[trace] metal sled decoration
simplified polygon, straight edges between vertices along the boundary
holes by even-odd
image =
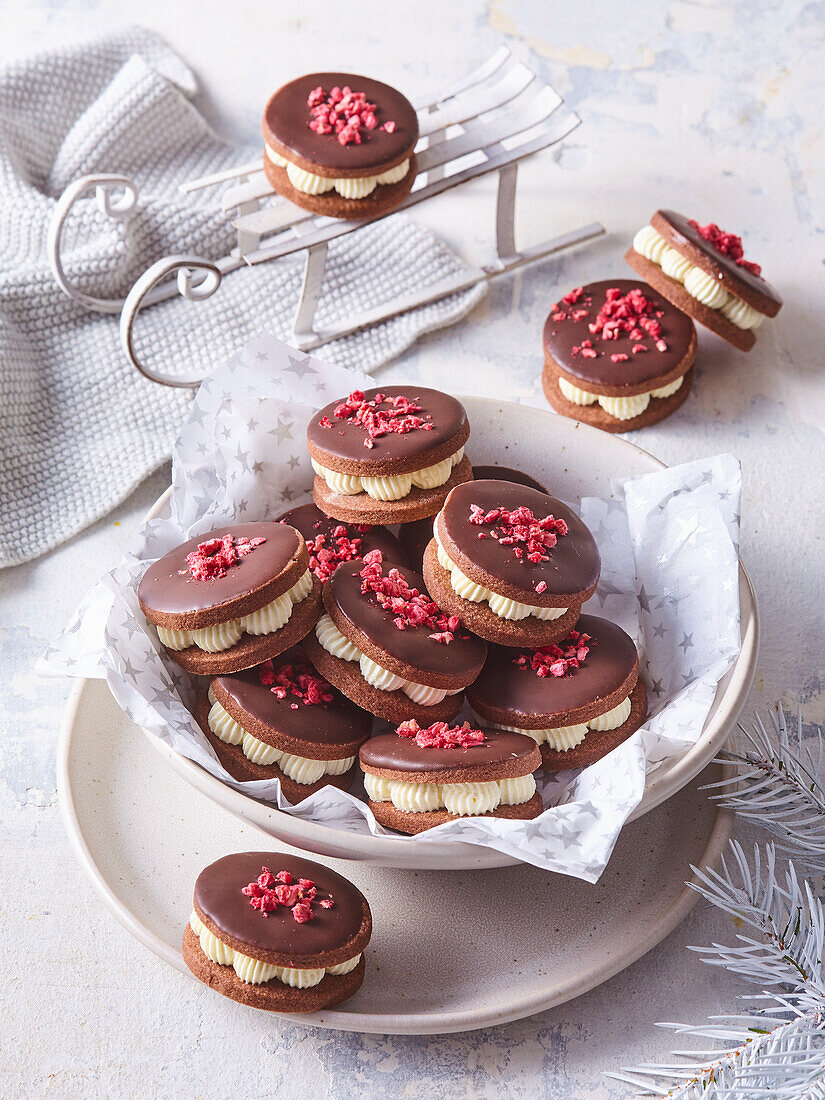
[[[133,338],[135,322],[141,309],[179,294],[193,301],[212,297],[226,273],[300,252],[305,254],[303,284],[292,327],[291,341],[300,350],[311,350],[334,339],[445,297],[604,234],[604,228],[596,222],[519,251],[515,247],[514,223],[518,161],[561,141],[581,123],[577,115],[562,108],[564,99],[503,47],[476,71],[427,102],[415,104],[419,117],[418,174],[411,193],[395,208],[380,217],[389,217],[468,181],[497,171],[496,254],[489,263],[464,271],[402,297],[379,303],[332,328],[315,325],[315,311],[321,294],[329,242],[375,221],[345,221],[307,212],[272,191],[259,161],[182,184],[181,193],[229,184],[221,203],[237,230],[237,244],[226,257],[213,261],[189,254],[168,256],[151,265],[137,280],[124,300],[95,298],[78,290],[67,280],[61,258],[62,230],[75,201],[94,190],[102,212],[115,219],[127,219],[137,206],[137,188],[126,176],[105,174],[82,177],[68,187],[57,203],[48,232],[49,262],[58,285],[69,297],[93,311],[120,314],[120,340],[128,360],[149,380],[175,387],[196,387],[202,378],[168,378],[145,365],[136,354]]]

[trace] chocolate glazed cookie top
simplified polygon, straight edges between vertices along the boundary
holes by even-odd
[[[612,386],[637,384],[658,379],[676,369],[684,359],[693,338],[694,326],[691,318],[677,309],[643,281],[628,279],[608,279],[585,285],[579,301],[569,304],[560,299],[548,316],[543,329],[544,347],[563,372],[583,381]],[[615,287],[624,295],[633,289],[640,290],[662,316],[655,318],[659,323],[666,350],[662,351],[656,347],[657,341],[645,332],[641,340],[620,333],[618,338],[603,340],[589,329],[605,302],[607,291]],[[590,341],[597,356],[591,357],[572,350],[581,349],[583,341]],[[633,354],[632,347],[640,343],[647,351]],[[612,355],[627,355],[628,359],[616,362],[612,359]]]
[[[367,173],[402,160],[413,150],[418,138],[418,119],[412,104],[396,89],[382,82],[358,75],[336,72],[320,72],[302,76],[282,86],[270,99],[265,110],[262,127],[265,141],[273,140],[297,156],[334,174],[339,171]],[[363,92],[368,102],[374,103],[378,127],[365,131],[361,144],[340,145],[335,134],[319,134],[308,128],[313,117],[307,102],[310,93],[319,86],[328,94],[333,87],[349,86],[353,92]],[[395,130],[391,133],[379,128],[387,122],[395,122]]]
[[[302,956],[327,952],[346,944],[360,929],[363,916],[362,895],[350,882],[330,869],[312,861],[276,852],[246,852],[226,856],[207,866],[198,877],[194,891],[194,900],[200,910],[221,930],[231,937],[257,949]],[[281,869],[288,871],[296,883],[299,878],[313,879],[319,892],[312,908],[313,919],[302,924],[295,921],[290,908],[283,906],[265,916],[250,905],[250,898],[242,893],[242,888],[258,878],[264,865],[276,876]],[[331,895],[335,904],[330,910],[319,906],[318,901]]]
[[[535,742],[525,735],[506,731],[484,730],[486,740],[480,744],[466,747],[442,748],[422,748],[411,738],[399,736],[395,733],[383,734],[369,739],[360,749],[359,756],[362,764],[369,768],[387,770],[417,772],[428,771],[449,771],[462,768],[494,767],[531,754],[535,751]]]
[[[783,303],[782,298],[771,284],[717,249],[692,226],[688,218],[672,210],[659,209],[654,216],[655,220],[663,224],[662,228],[669,230],[669,236],[673,245],[677,248],[686,243],[706,258],[707,262],[704,267],[714,274],[714,268],[723,270],[733,279],[743,284],[759,296],[767,299],[774,307],[773,313],[777,312]],[[697,259],[686,251],[686,258]]]
[[[600,570],[600,557],[592,534],[576,513],[556,498],[531,488],[497,480],[471,482],[457,486],[451,491],[438,518],[439,528],[471,562],[490,576],[523,592],[525,603],[540,604],[541,598],[534,589],[543,581],[546,585],[544,597],[573,595],[587,590],[597,582]],[[568,523],[568,534],[559,535],[555,546],[549,550],[549,560],[536,563],[515,556],[513,545],[502,544],[489,535],[492,526],[474,524],[470,521],[471,505],[477,505],[486,513],[501,507],[513,511],[523,505],[530,509],[538,520],[551,515]],[[480,539],[478,533],[488,533],[488,538]]]
[[[467,422],[466,412],[462,404],[453,397],[440,391],[410,384],[411,385],[379,387],[364,391],[365,400],[372,400],[379,393],[391,398],[404,395],[422,408],[416,415],[432,426],[431,430],[415,428],[405,433],[393,432],[374,438],[372,449],[365,446],[366,432],[360,423],[348,423],[344,418],[335,417],[335,411],[345,398],[334,401],[313,415],[307,430],[308,442],[319,450],[344,460],[353,461],[365,467],[400,460],[406,461],[421,456],[424,460],[421,467],[427,467],[426,455],[465,429]],[[321,425],[325,417],[332,423],[331,427]]]
[[[138,592],[139,602],[150,610],[168,614],[184,614],[216,607],[255,591],[268,583],[286,568],[300,553],[303,543],[301,536],[293,528],[279,523],[262,521],[256,523],[230,524],[194,538],[171,551],[148,568],[141,581]],[[204,580],[193,579],[187,566],[186,556],[197,549],[200,544],[227,534],[250,539],[261,537],[267,540],[228,569],[225,576]]]
[[[449,644],[440,643],[428,636],[436,631],[428,626],[400,630],[395,624],[392,612],[383,609],[372,593],[361,593],[360,563],[340,566],[327,585],[326,600],[331,600],[347,621],[360,631],[376,646],[403,664],[423,672],[440,673],[469,682],[483,666],[487,645],[479,638],[459,628]],[[426,589],[423,578],[412,570],[404,568],[399,570],[409,585],[424,593]],[[387,563],[386,573],[393,563]]]
[[[618,689],[632,672],[637,660],[637,653],[633,641],[618,625],[601,618],[585,614],[579,618],[575,629],[592,637],[593,643],[581,665],[561,677],[540,677],[528,666],[533,651],[526,649],[514,649],[491,645],[481,674],[468,691],[469,701],[511,711],[514,718],[513,725],[518,725],[517,717],[532,718],[536,716],[557,714],[588,706]],[[527,657],[527,668],[522,668],[513,662],[522,654]]]
[[[371,723],[371,717],[329,685],[324,689],[334,696],[331,703],[322,702],[308,705],[300,698],[289,692],[282,700],[266,685],[262,683],[259,666],[234,674],[217,677],[211,682],[228,695],[235,707],[277,733],[312,743],[332,745],[346,744],[358,741],[368,735]],[[306,671],[319,676],[302,651],[293,649],[272,660],[275,674],[286,665],[292,665],[295,673]]]
[[[308,543],[321,535],[326,535],[326,546],[335,547],[335,537],[333,533],[341,527],[345,529],[347,538],[351,540],[360,540],[357,553],[360,557],[375,549],[380,550],[385,560],[399,563],[403,565],[407,565],[407,555],[397,538],[385,527],[379,525],[359,524],[347,524],[326,515],[313,503],[308,503],[283,513],[277,520],[297,529]]]

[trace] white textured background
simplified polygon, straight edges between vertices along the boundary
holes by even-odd
[[[136,20],[161,32],[198,71],[205,89],[201,105],[224,134],[254,139],[262,104],[276,85],[299,72],[334,67],[374,73],[414,95],[449,82],[485,59],[501,43],[532,52],[535,63],[581,114],[585,123],[560,150],[537,157],[520,172],[519,230],[523,244],[597,217],[611,230],[607,240],[500,284],[464,324],[429,339],[379,375],[382,381],[412,380],[539,404],[540,329],[549,303],[575,283],[624,273],[621,256],[633,232],[662,204],[745,234],[748,256],[760,262],[787,302],[778,320],[760,329],[756,350],[743,356],[702,332],[695,393],[678,416],[633,438],[667,462],[732,450],[744,469],[743,553],[761,602],[763,645],[751,708],[782,698],[817,722],[825,717],[822,502],[825,395],[823,380],[823,135],[825,4],[799,1],[722,3],[647,0],[633,5],[561,4],[555,0],[319,4],[242,0],[123,0],[109,3],[14,0],[0,4],[0,60]],[[368,1096],[605,1098],[630,1094],[600,1077],[603,1069],[664,1056],[669,1037],[651,1026],[654,1020],[701,1017],[731,1007],[736,984],[697,962],[683,945],[733,936],[732,924],[699,907],[680,930],[627,972],[569,1005],[497,1030],[446,1038],[365,1037],[317,1032],[274,1021],[266,1042],[221,1030],[222,1013],[195,986],[144,951],[110,918],[82,878],[63,835],[55,795],[54,750],[66,686],[34,678],[32,664],[88,584],[116,560],[131,529],[169,478],[162,470],[115,514],[46,559],[0,574],[3,675],[0,739],[0,884],[4,969],[0,1006],[3,1029],[0,1092],[3,1096]],[[492,225],[492,188],[482,183],[438,201],[426,216],[470,259],[483,257]]]

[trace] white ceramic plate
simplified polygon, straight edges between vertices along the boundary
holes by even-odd
[[[615,975],[651,949],[684,919],[698,895],[683,885],[690,867],[716,863],[731,833],[731,815],[717,812],[697,783],[718,778],[715,765],[662,806],[625,829],[601,881],[594,886],[522,865],[484,872],[422,873],[332,861],[331,865],[354,881],[371,902],[375,925],[364,985],[356,996],[335,1010],[291,1018],[302,1024],[369,1033],[443,1034],[505,1023],[568,1001]],[[58,764],[59,800],[72,845],[96,892],[118,920],[138,941],[187,975],[180,953],[180,939],[190,911],[194,880],[204,865],[229,852],[262,848],[260,831],[218,806],[162,763],[115,703],[103,681],[85,681],[73,690],[62,732]],[[227,1002],[227,1013],[254,1011]]]
[[[610,479],[646,474],[663,468],[663,463],[628,441],[544,410],[484,398],[461,397],[473,428],[468,451],[474,463],[507,465],[525,470],[547,484],[551,493],[575,504],[582,496],[610,497]],[[229,811],[274,837],[318,855],[368,861],[378,865],[417,868],[452,869],[506,866],[517,861],[495,850],[460,842],[414,844],[407,837],[359,835],[307,822],[234,790],[148,733],[151,743],[187,781]],[[648,778],[644,797],[630,819],[637,819],[673,795],[702,770],[722,746],[744,703],[754,678],[758,649],[758,617],[755,595],[744,567],[740,566],[741,651],[733,667],[721,681],[701,735],[688,751],[664,761]],[[168,493],[158,501],[150,515],[160,514],[168,502]]]

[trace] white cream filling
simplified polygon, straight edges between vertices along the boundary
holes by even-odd
[[[299,784],[309,785],[316,782],[325,775],[341,775],[354,765],[356,757],[331,760],[307,758],[286,752],[263,742],[242,728],[215,698],[210,689],[209,697],[212,704],[207,720],[210,729],[221,740],[230,745],[241,745],[244,754],[251,762],[266,766],[277,764],[283,773]]]
[[[351,972],[359,964],[361,953],[337,965],[325,968],[304,969],[280,967],[242,954],[221,940],[208,929],[193,910],[188,923],[199,940],[202,951],[210,960],[220,965],[232,966],[239,978],[249,984],[260,984],[275,979],[294,988],[308,988],[318,985],[326,974],[341,975]]]
[[[344,198],[353,199],[361,199],[367,197],[377,186],[397,183],[406,176],[410,165],[409,159],[379,174],[360,178],[323,177],[305,170],[287,160],[268,145],[265,145],[266,154],[273,163],[286,169],[291,183],[298,190],[306,194],[315,195],[325,193],[334,189]]]
[[[631,701],[629,696],[614,708],[583,723],[564,727],[545,729],[529,729],[496,723],[486,723],[493,728],[524,734],[536,741],[539,745],[546,743],[554,750],[564,752],[574,748],[583,741],[589,729],[600,731],[616,729],[627,721],[631,711]]]
[[[273,633],[285,626],[291,616],[293,607],[309,595],[313,587],[311,571],[307,570],[289,590],[262,608],[243,617],[209,627],[195,630],[176,630],[157,627],[158,635],[162,644],[167,648],[176,651],[181,651],[194,645],[205,651],[214,653],[226,650],[236,644],[244,633],[258,636]]]
[[[664,273],[674,280],[683,284],[690,295],[710,308],[718,310],[737,327],[745,330],[758,328],[764,321],[765,315],[726,290],[718,281],[688,261],[661,236],[652,225],[647,225],[638,231],[633,240],[633,250],[661,267]]]
[[[672,382],[656,389],[637,395],[626,397],[612,397],[594,394],[573,385],[561,376],[558,381],[559,387],[566,399],[578,405],[591,405],[597,401],[607,413],[617,419],[628,420],[641,414],[647,407],[652,398],[663,398],[671,396],[678,391],[684,380],[683,375]]]
[[[564,615],[568,609],[561,607],[539,607],[518,602],[495,592],[473,581],[464,574],[445,552],[440,542],[437,530],[434,528],[438,560],[442,567],[450,573],[450,582],[453,589],[460,597],[474,603],[486,601],[491,609],[498,617],[508,620],[521,620],[530,616],[547,621],[558,619]]]
[[[451,475],[453,469],[463,458],[465,448],[462,447],[454,454],[436,464],[419,470],[393,476],[375,477],[343,474],[327,469],[311,458],[311,464],[316,474],[322,478],[332,491],[345,495],[354,495],[363,491],[373,499],[383,501],[394,501],[406,497],[413,487],[428,489],[437,487],[446,483]]]
[[[364,784],[367,795],[373,801],[389,801],[402,812],[428,812],[444,808],[454,815],[473,816],[491,812],[501,805],[516,805],[529,801],[537,791],[533,773],[513,778],[487,782],[438,784],[401,781],[364,773]]]
[[[326,613],[321,616],[315,627],[316,638],[321,646],[332,655],[348,661],[358,661],[361,673],[365,680],[374,687],[387,692],[400,690],[413,701],[426,706],[434,705],[442,701],[446,696],[458,694],[463,688],[447,690],[411,682],[385,669],[366,655],[339,631],[331,617]]]

